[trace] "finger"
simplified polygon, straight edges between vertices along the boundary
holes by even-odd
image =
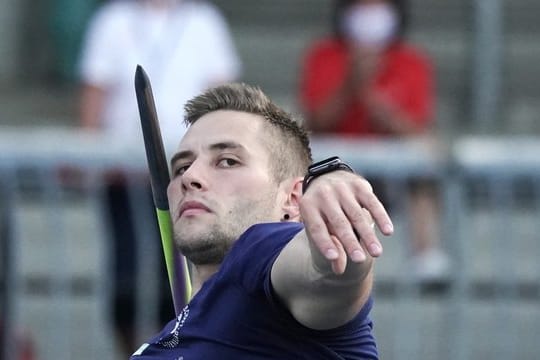
[[[373,219],[369,211],[361,206],[355,201],[345,197],[342,202],[343,209],[354,230],[357,237],[357,241],[360,242],[370,255],[374,257],[379,257],[382,253],[382,246],[376,234],[373,224]]]
[[[331,261],[331,264],[332,270],[335,274],[340,275],[344,273],[347,265],[347,255],[344,248],[343,247],[337,238],[333,235],[331,235],[331,239],[335,246],[339,254],[338,258],[334,260]]]
[[[364,249],[363,249],[353,228],[350,221],[341,208],[338,212],[328,215],[327,224],[331,233],[334,234],[337,239],[353,262],[361,262],[366,260],[366,255]]]
[[[312,204],[302,202],[300,205],[305,229],[311,241],[323,256],[328,260],[332,261],[338,259],[339,255],[339,251],[336,247],[330,236],[330,233],[326,223],[316,206],[312,206]]]
[[[350,225],[348,226],[352,229],[355,236],[355,240],[360,250],[355,249],[354,251],[361,251],[366,257],[365,252],[374,257],[379,257],[382,253],[382,246],[375,232],[372,218],[369,212],[360,206],[356,201],[345,200],[342,202],[343,210],[346,215]],[[364,260],[360,254],[355,256],[351,256],[351,260],[360,262]]]
[[[392,235],[394,228],[391,219],[383,205],[378,198],[373,192],[371,185],[364,179],[364,181],[358,182],[356,186],[357,201],[365,208],[367,209],[377,225],[377,226],[384,235]]]
[[[354,228],[358,235],[359,239],[363,246],[372,257],[378,257],[382,255],[383,249],[382,245],[376,234],[375,229],[374,222],[372,217],[368,210],[360,207],[360,210],[355,211],[354,215],[349,215]]]

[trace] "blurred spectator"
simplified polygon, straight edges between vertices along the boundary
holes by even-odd
[[[347,136],[376,137],[400,137],[430,134],[433,116],[434,79],[430,60],[416,48],[410,45],[404,37],[406,26],[406,2],[402,0],[336,0],[333,16],[333,36],[317,40],[308,50],[305,57],[301,77],[300,99],[308,127],[314,134],[332,133]],[[411,243],[413,272],[422,280],[435,280],[447,274],[449,265],[448,259],[439,246],[437,193],[433,183],[418,180],[411,184],[410,196],[412,225]],[[376,190],[385,197],[381,183],[375,180]]]
[[[55,79],[61,82],[66,82],[71,83],[76,79],[77,75],[76,65],[80,50],[82,38],[89,18],[93,12],[103,0],[53,0],[46,6],[49,13],[48,23],[51,34],[52,45],[55,51],[54,65],[55,63],[54,73]]]
[[[227,24],[216,8],[203,1],[175,0],[120,0],[108,2],[97,11],[89,26],[81,57],[81,80],[83,87],[81,97],[81,125],[91,129],[103,129],[124,141],[136,141],[142,144],[138,110],[134,93],[134,74],[137,63],[142,65],[150,76],[165,145],[169,148],[176,146],[184,131],[182,123],[183,104],[193,95],[212,85],[236,79],[239,74],[240,65]]]
[[[99,9],[91,20],[80,59],[81,86],[80,123],[85,129],[102,131],[120,142],[144,148],[134,87],[134,76],[137,63],[142,65],[150,77],[165,148],[168,153],[177,146],[185,130],[182,121],[184,102],[210,86],[236,79],[239,74],[240,64],[227,24],[218,9],[205,1],[155,0],[108,1]],[[109,216],[113,226],[115,275],[114,292],[114,320],[123,351],[128,354],[134,351],[135,273],[134,221],[130,214],[130,200],[125,182],[121,176],[112,176],[107,191]],[[162,273],[160,321],[164,323],[174,316],[164,265],[160,267]],[[145,182],[145,188],[140,190],[148,193],[148,208],[152,207],[149,185]],[[156,227],[156,238],[144,241],[155,241],[160,244],[159,235]]]

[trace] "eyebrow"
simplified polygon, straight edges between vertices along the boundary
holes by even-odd
[[[208,145],[208,149],[212,152],[216,152],[226,150],[244,150],[245,148],[244,146],[236,142],[232,141],[225,141],[216,143]],[[170,163],[171,169],[176,162],[183,159],[190,158],[194,157],[195,153],[190,150],[183,150],[185,151],[180,151],[175,154],[171,159]]]

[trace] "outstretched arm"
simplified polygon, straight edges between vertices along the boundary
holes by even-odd
[[[365,304],[371,291],[373,258],[382,255],[382,246],[375,232],[374,223],[384,235],[390,235],[393,231],[392,223],[385,209],[373,192],[371,185],[363,178],[355,174],[344,171],[335,171],[316,178],[310,183],[310,187],[299,201],[300,214],[305,227],[281,252],[273,266],[271,277],[273,286],[277,294],[298,321],[308,327],[315,329],[326,329],[338,327],[353,319]]]

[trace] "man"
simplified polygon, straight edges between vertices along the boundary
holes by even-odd
[[[382,254],[382,248],[373,228],[374,221],[384,235],[390,235],[394,229],[390,219],[367,181],[338,164],[335,171],[303,180],[312,158],[307,133],[285,112],[270,101],[259,89],[240,84],[230,84],[211,89],[187,103],[185,120],[189,128],[171,162],[173,176],[168,192],[176,246],[193,265],[192,277],[194,296],[175,321],[171,321],[160,334],[135,352],[131,359],[377,359],[377,353],[370,318],[373,258]]]

